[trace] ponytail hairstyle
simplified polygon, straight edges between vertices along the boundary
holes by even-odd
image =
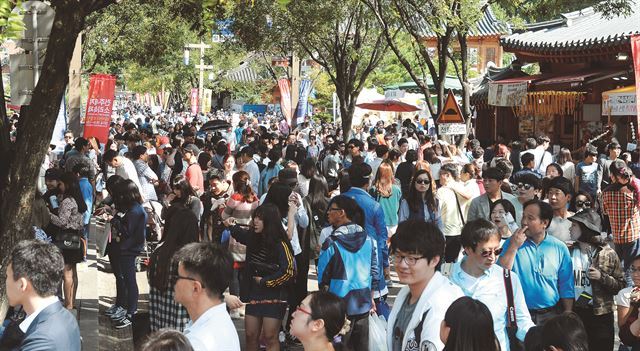
[[[636,202],[636,206],[640,204],[640,181],[633,176],[632,170],[628,167],[624,161],[617,159],[612,162],[609,168],[610,174],[616,177],[619,177],[628,180],[628,186],[632,188],[634,192]]]

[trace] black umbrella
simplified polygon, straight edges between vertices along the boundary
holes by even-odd
[[[231,127],[231,125],[227,122],[223,120],[211,120],[207,122],[200,128],[200,131],[213,131],[227,129]]]

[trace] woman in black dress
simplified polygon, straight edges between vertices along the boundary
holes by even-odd
[[[56,239],[54,236],[54,242],[60,239],[63,233],[79,233],[79,238],[83,243],[79,249],[62,250],[65,265],[63,279],[64,304],[67,309],[73,309],[78,285],[77,269],[76,265],[83,260],[84,250],[86,243],[82,237],[82,232],[84,227],[83,220],[83,215],[87,208],[80,190],[78,179],[74,174],[67,172],[62,174],[60,181],[58,184],[60,197],[60,206],[57,213],[51,211],[51,223],[57,227]]]
[[[293,251],[286,232],[280,221],[281,217],[277,207],[272,204],[264,204],[256,209],[254,213],[251,227],[248,231],[235,224],[234,218],[229,218],[224,221],[226,226],[231,226],[231,235],[239,242],[247,246],[246,260],[247,264],[245,269],[240,291],[241,299],[247,304],[245,313],[246,349],[251,351],[258,350],[260,335],[264,337],[268,350],[279,350],[279,344],[278,335],[287,306],[286,296],[288,284],[293,280],[295,267]]]

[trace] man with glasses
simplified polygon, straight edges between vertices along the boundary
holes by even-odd
[[[472,200],[468,211],[467,218],[468,221],[481,218],[488,219],[490,215],[490,204],[500,199],[505,199],[512,203],[516,211],[516,221],[519,222],[522,216],[522,206],[515,196],[505,192],[501,191],[501,185],[505,177],[503,172],[499,169],[494,167],[491,167],[483,172],[483,183],[486,193]]]
[[[387,331],[387,348],[392,351],[415,350],[440,351],[445,347],[440,338],[440,327],[446,311],[455,300],[465,295],[462,290],[437,271],[444,257],[445,241],[443,234],[434,224],[419,220],[407,220],[399,225],[396,233],[391,239],[391,250],[394,264],[400,283],[406,285],[399,292],[389,316]]]
[[[489,308],[493,318],[494,330],[502,350],[509,351],[510,349],[507,327],[508,323],[507,316],[509,305],[508,301],[513,301],[510,306],[515,308],[515,318],[517,330],[515,334],[518,340],[523,341],[526,334],[530,328],[534,326],[527,308],[524,295],[520,281],[517,275],[495,264],[500,254],[503,250],[500,246],[501,236],[496,225],[483,218],[466,223],[462,230],[461,239],[465,254],[464,259],[455,264],[450,277],[451,281],[460,287],[466,295],[482,302]],[[511,289],[507,289],[507,279],[510,279]]]
[[[344,344],[348,350],[367,350],[369,337],[368,330],[368,320],[369,312],[374,308],[372,291],[377,290],[378,265],[376,245],[363,228],[363,219],[364,215],[355,200],[343,195],[334,197],[327,211],[327,219],[333,230],[330,235],[323,243],[317,266],[319,289],[331,292],[344,299],[347,306],[347,316],[351,323],[351,330],[345,335]]]
[[[232,274],[233,260],[230,254],[220,247],[210,243],[192,243],[183,247],[174,255],[173,260],[178,263],[178,273],[175,279],[174,292],[174,299],[186,308],[191,320],[183,331],[195,351],[217,351],[221,350],[230,351],[240,351],[240,345],[237,332],[227,310],[223,295],[224,291],[228,288]]]
[[[566,244],[552,236],[547,234],[547,229],[553,217],[553,209],[549,204],[539,200],[531,200],[524,204],[524,210],[521,228],[512,235],[503,245],[503,250],[498,263],[505,269],[513,270],[519,277],[523,288],[527,305],[533,322],[539,325],[564,311],[571,313],[574,299],[574,281],[572,260]]]
[[[516,194],[519,202],[523,204],[530,200],[535,198],[539,198],[540,193],[542,189],[540,178],[539,178],[532,174],[522,174],[518,179],[518,181],[514,184],[517,190]]]

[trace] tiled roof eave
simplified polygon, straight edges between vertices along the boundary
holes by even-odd
[[[604,42],[592,42],[590,43],[582,41],[577,43],[564,43],[560,44],[554,43],[535,43],[537,44],[518,42],[520,41],[508,42],[501,39],[501,44],[504,50],[508,52],[521,51],[526,51],[534,53],[560,53],[564,52],[571,53],[582,51],[600,50],[613,48],[617,48],[621,46],[629,45],[630,41],[629,37],[619,40]]]

